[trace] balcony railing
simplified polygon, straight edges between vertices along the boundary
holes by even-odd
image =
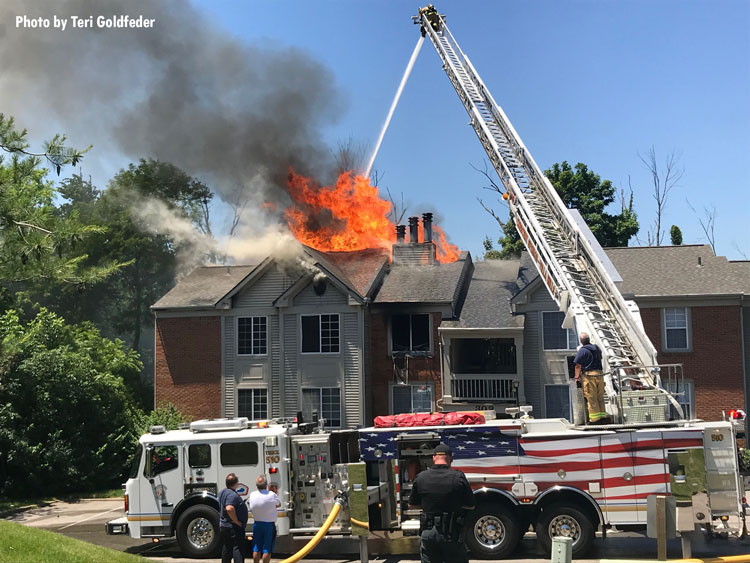
[[[454,375],[451,380],[451,388],[453,401],[513,401],[517,398],[514,389],[514,381],[519,382],[518,378],[511,377],[507,376],[503,377],[491,376],[478,376],[474,375],[470,376]]]

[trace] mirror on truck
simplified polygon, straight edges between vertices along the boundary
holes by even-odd
[[[148,478],[152,484],[153,482],[153,461],[154,445],[146,445],[145,456],[144,476]]]

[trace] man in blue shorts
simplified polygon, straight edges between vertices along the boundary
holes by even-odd
[[[276,493],[268,490],[266,477],[262,475],[257,478],[256,483],[257,490],[250,495],[249,506],[252,513],[254,522],[252,543],[253,547],[253,562],[258,563],[262,559],[262,563],[269,563],[274,546],[276,537],[277,508],[281,505]]]

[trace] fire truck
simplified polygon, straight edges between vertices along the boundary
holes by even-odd
[[[264,474],[283,502],[278,517],[278,536],[321,538],[323,534],[366,536],[370,531],[381,530],[417,534],[420,514],[407,505],[414,476],[429,466],[435,445],[445,441],[454,450],[454,468],[465,472],[478,502],[466,521],[464,541],[475,556],[500,559],[510,554],[531,526],[547,550],[554,536],[571,537],[574,557],[580,557],[592,546],[596,530],[646,528],[649,497],[660,494],[675,497],[677,529],[686,534],[699,526],[708,534],[739,535],[745,531],[743,485],[738,466],[735,427],[731,421],[705,422],[691,419],[667,387],[682,378],[678,369],[659,367],[655,349],[644,331],[636,303],[624,299],[615,285],[606,257],[578,214],[566,208],[446,26],[445,18],[430,5],[413,18],[424,38],[430,39],[504,188],[513,219],[549,293],[566,316],[563,327],[589,333],[602,350],[606,385],[606,410],[614,424],[590,427],[561,419],[532,419],[528,405],[509,409],[509,418],[496,418],[488,411],[482,424],[456,424],[439,416],[395,418],[381,427],[352,430],[328,430],[314,421],[226,419],[194,422],[182,430],[166,431],[158,426],[142,436],[125,489],[125,517],[106,524],[108,533],[127,533],[136,538],[176,537],[185,554],[198,557],[212,553],[218,545],[218,494],[229,471],[240,478],[239,494],[246,499],[257,475]]]

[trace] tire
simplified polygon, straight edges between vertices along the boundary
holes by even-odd
[[[219,529],[219,514],[214,508],[203,505],[196,505],[186,509],[179,519],[176,530],[177,540],[182,552],[187,556],[193,558],[205,558],[214,556],[218,553],[221,540]]]
[[[490,504],[486,503],[478,505],[476,509],[469,512],[464,529],[464,539],[468,549],[477,557],[487,559],[498,559],[506,557],[511,554],[518,544],[520,533],[518,525],[518,515],[499,504]]]
[[[536,527],[537,537],[544,548],[546,553],[549,554],[552,546],[552,538],[558,536],[569,537],[573,538],[572,551],[573,558],[584,556],[592,548],[595,535],[592,521],[585,513],[573,507],[556,504],[544,508]]]

